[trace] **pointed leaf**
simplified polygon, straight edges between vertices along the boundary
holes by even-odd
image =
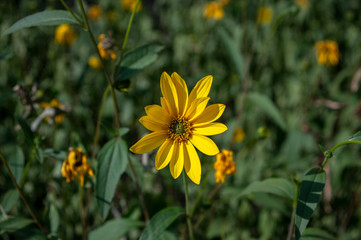
[[[51,233],[55,235],[57,234],[60,223],[60,219],[58,211],[54,204],[51,204],[50,207],[49,213],[50,227]]]
[[[18,217],[13,217],[15,218],[9,218],[0,222],[0,234],[6,232],[13,232],[18,230],[24,228],[34,222],[30,219]]]
[[[143,223],[135,220],[122,218],[123,219],[116,219],[108,221],[103,225],[97,228],[89,233],[89,240],[97,240],[101,239],[114,240],[118,240],[122,238],[128,232],[132,229],[143,225]]]
[[[297,240],[301,237],[306,228],[311,217],[318,203],[324,187],[326,182],[326,173],[321,169],[317,168],[313,168],[306,172],[302,180],[298,199],[297,204],[295,222],[295,235]]]
[[[25,159],[24,154],[22,150],[19,146],[16,146],[16,148],[9,158],[9,166],[17,182],[19,185],[22,178],[24,170]]]
[[[361,141],[361,131],[360,131],[356,133],[347,139],[349,141]]]
[[[335,240],[336,238],[332,236],[332,235],[325,231],[320,229],[314,228],[307,228],[304,232],[300,240]]]
[[[1,204],[5,212],[8,213],[13,207],[16,203],[20,196],[18,191],[14,189],[7,191],[1,201]]]

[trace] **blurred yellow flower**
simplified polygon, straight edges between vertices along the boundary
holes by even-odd
[[[76,38],[76,34],[73,28],[68,24],[62,24],[58,26],[55,31],[55,41],[59,44],[64,45],[68,45],[68,46],[72,45]]]
[[[117,19],[118,15],[116,11],[112,10],[111,10],[107,12],[106,16],[108,20],[108,21],[113,22]]]
[[[270,130],[266,127],[259,127],[257,130],[258,133],[261,138],[266,138],[270,137]]]
[[[165,72],[161,75],[160,84],[162,95],[161,100],[161,106],[157,105],[150,105],[145,107],[146,116],[141,117],[139,121],[148,129],[153,132],[141,139],[130,148],[130,151],[139,154],[143,154],[152,150],[160,146],[155,158],[155,166],[157,170],[163,169],[169,164],[170,171],[174,179],[178,178],[184,168],[188,176],[194,183],[199,184],[201,177],[201,163],[195,147],[206,155],[215,155],[220,152],[217,146],[208,136],[222,133],[228,129],[223,123],[213,123],[224,113],[225,105],[221,104],[214,104],[207,107],[206,106],[210,98],[208,96],[213,80],[213,76],[207,76],[198,81],[198,82],[189,95],[187,86],[184,80],[175,72],[170,76]]]
[[[47,122],[50,123],[56,122],[54,123],[59,124],[63,122],[65,118],[64,105],[56,99],[54,99],[49,103],[45,102],[41,102],[40,105],[43,108],[54,108],[55,110],[55,115],[53,116],[47,116],[43,119]]]
[[[122,8],[126,10],[127,11],[132,12],[135,7],[137,0],[121,0],[121,4]],[[141,10],[142,6],[142,2],[140,1],[136,10],[136,12],[139,12]]]
[[[224,12],[223,5],[218,2],[212,1],[214,2],[211,2],[207,3],[204,9],[204,17],[207,19],[214,18],[212,19],[218,20],[222,19],[224,16]]]
[[[102,16],[103,12],[99,5],[93,5],[89,7],[88,11],[88,15],[91,20],[96,20],[100,18]]]
[[[88,65],[93,68],[97,70],[100,70],[102,68],[102,64],[100,59],[99,58],[95,56],[90,56],[92,57],[89,57],[88,61]]]
[[[295,0],[297,5],[302,8],[308,8],[309,4],[309,1],[307,0]]]
[[[243,141],[245,137],[245,133],[243,129],[241,128],[236,128],[233,135],[233,141],[238,143]]]
[[[260,7],[258,10],[257,18],[257,22],[263,24],[269,24],[272,20],[273,16],[273,12],[271,8],[267,7]]]
[[[113,40],[111,37],[107,37],[105,34],[101,34],[98,36],[98,40],[99,42],[97,46],[100,54],[103,59],[109,60],[109,58],[113,59],[113,61],[117,57],[115,52],[113,50],[114,47]]]
[[[221,153],[218,153],[216,157],[216,161],[213,166],[214,166],[215,172],[215,178],[217,183],[220,182],[224,183],[226,175],[235,174],[236,170],[235,164],[233,160],[233,152],[228,150],[223,149]]]
[[[74,180],[74,177],[80,184],[82,188],[84,185],[84,178],[87,173],[90,177],[94,177],[94,175],[93,171],[87,161],[87,156],[83,152],[81,148],[76,148],[75,150],[71,147],[70,146],[68,155],[66,159],[64,160],[61,171],[63,177],[66,178],[66,181],[69,182]]]
[[[327,40],[323,40],[325,41],[320,41],[315,44],[315,48],[316,50],[318,63],[322,65],[322,64],[326,64],[328,66],[333,66],[338,64],[340,57],[339,48],[338,50],[338,45],[335,41]]]

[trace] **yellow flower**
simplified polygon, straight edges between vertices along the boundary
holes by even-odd
[[[261,138],[266,138],[270,137],[270,133],[271,134],[269,129],[266,127],[259,127],[257,130],[258,133]]]
[[[101,34],[98,36],[98,40],[99,42],[97,46],[101,56],[104,59],[109,60],[109,58],[116,59],[116,54],[113,50],[114,46],[113,41],[114,40],[110,37],[105,36],[105,34]]]
[[[55,41],[59,44],[64,45],[68,45],[68,46],[72,45],[76,38],[76,34],[73,28],[68,24],[62,24],[58,26],[55,31]]]
[[[214,18],[212,19],[218,20],[222,19],[224,17],[224,13],[223,4],[214,1],[212,2],[207,3],[204,9],[204,17],[207,19]]]
[[[84,178],[87,173],[90,177],[94,177],[94,175],[93,171],[87,161],[86,153],[85,155],[80,147],[75,150],[71,147],[70,146],[68,155],[66,159],[64,160],[61,171],[63,177],[66,178],[66,181],[69,182],[75,179],[80,183],[81,187],[85,186],[84,185]]]
[[[309,1],[307,0],[295,0],[297,5],[302,8],[307,8],[309,5]]]
[[[266,24],[270,23],[273,17],[273,12],[271,8],[267,7],[260,7],[258,10],[257,18],[257,22],[262,24]]]
[[[49,103],[45,102],[41,102],[40,105],[43,108],[54,108],[55,110],[55,115],[53,116],[47,116],[43,119],[47,122],[50,123],[56,122],[54,123],[59,124],[63,122],[65,118],[64,108],[65,108],[63,104],[56,99],[54,99]]]
[[[90,56],[92,57],[89,57],[88,61],[88,65],[93,68],[97,70],[100,70],[102,68],[102,64],[100,59],[99,58],[95,56]]]
[[[178,178],[184,168],[188,176],[194,183],[199,184],[201,177],[201,164],[197,153],[194,147],[207,155],[216,155],[219,151],[217,146],[208,136],[222,133],[228,129],[223,123],[213,123],[224,113],[225,105],[221,104],[214,104],[206,107],[209,100],[208,94],[213,80],[213,76],[207,76],[203,78],[198,82],[189,95],[187,86],[184,80],[175,72],[170,76],[165,72],[161,75],[160,84],[163,97],[161,97],[161,106],[157,105],[150,105],[145,107],[147,116],[141,117],[139,121],[148,129],[153,132],[141,139],[129,149],[136,154],[143,154],[152,150],[160,146],[155,159],[155,166],[158,171],[169,164],[170,171],[174,179]]]
[[[95,20],[99,19],[102,15],[103,13],[101,8],[97,5],[91,5],[93,6],[89,7],[88,11],[88,15],[91,20]]]
[[[319,64],[325,64],[328,66],[333,66],[338,64],[340,56],[338,45],[335,41],[325,40],[324,41],[320,41],[315,44],[315,47],[317,55],[317,59]]]
[[[132,12],[135,7],[137,0],[121,0],[121,4],[122,8],[126,10],[127,11]],[[141,10],[142,6],[142,2],[139,2],[138,6],[136,10],[136,12],[139,12]]]
[[[235,174],[236,170],[235,164],[233,160],[233,152],[228,150],[223,149],[221,153],[218,153],[216,157],[216,161],[213,166],[216,172],[215,173],[216,183],[220,182],[224,183],[226,175]]]
[[[234,132],[233,137],[233,141],[238,143],[243,141],[245,137],[245,133],[243,129],[241,128],[237,128]]]

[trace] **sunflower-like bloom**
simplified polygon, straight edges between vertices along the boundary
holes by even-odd
[[[53,99],[50,103],[46,102],[42,102],[41,101],[40,106],[45,109],[48,108],[54,108],[55,110],[54,115],[50,116],[47,116],[43,119],[47,122],[52,124],[54,121],[57,125],[58,124],[62,123],[65,118],[65,106],[60,102],[56,99]]]
[[[273,16],[273,12],[271,8],[267,7],[260,7],[258,10],[257,18],[257,22],[263,24],[269,24],[272,20]]]
[[[335,41],[325,40],[324,41],[320,41],[315,44],[315,48],[317,53],[317,59],[319,64],[325,64],[328,66],[334,66],[338,64],[340,56],[338,45]]]
[[[102,68],[102,64],[100,59],[99,58],[95,56],[90,56],[92,57],[89,57],[88,61],[88,65],[94,69],[99,70]]]
[[[129,12],[132,12],[136,5],[137,0],[122,0],[121,3],[122,8]],[[140,1],[136,10],[136,12],[139,12],[140,11],[142,7],[142,3]]]
[[[55,31],[55,42],[62,45],[68,45],[68,46],[72,45],[76,38],[76,34],[73,28],[68,24],[62,24],[58,26]]]
[[[233,160],[233,152],[228,150],[223,149],[221,153],[217,154],[216,158],[216,162],[214,164],[216,183],[220,182],[224,183],[226,175],[235,174],[236,170],[235,164]]]
[[[99,5],[93,5],[89,7],[88,11],[88,15],[91,20],[96,20],[100,18],[102,16],[103,12]]]
[[[207,19],[211,19],[212,18],[216,20],[219,20],[223,18],[224,17],[224,13],[223,4],[219,2],[214,1],[206,4],[204,9],[204,13],[203,13],[205,18]]]
[[[76,148],[75,150],[71,147],[70,146],[68,155],[66,159],[64,160],[61,171],[63,177],[66,178],[66,181],[69,182],[74,180],[74,177],[80,184],[82,188],[84,185],[84,178],[87,173],[90,177],[94,177],[94,175],[93,171],[87,161],[87,159],[86,154],[83,153],[81,148]]]
[[[146,116],[141,117],[139,121],[148,129],[153,132],[141,139],[130,148],[130,151],[139,154],[144,154],[160,146],[155,159],[155,166],[158,171],[169,164],[170,171],[174,179],[178,178],[184,168],[188,176],[194,183],[199,184],[201,177],[201,164],[197,153],[195,147],[206,155],[215,155],[220,152],[217,146],[208,136],[222,133],[228,129],[223,123],[213,123],[224,113],[225,105],[221,104],[214,104],[206,107],[209,100],[208,94],[213,80],[213,76],[207,76],[203,78],[198,82],[189,95],[187,86],[184,80],[175,72],[170,76],[164,72],[161,77],[160,84],[163,97],[161,97],[161,106],[157,105],[150,105],[145,107]]]
[[[102,58],[108,60],[110,58],[114,60],[117,56],[113,49],[114,47],[113,39],[112,38],[107,36],[104,34],[100,34],[98,37],[99,44],[98,42],[97,47]]]
[[[245,133],[243,129],[241,128],[236,128],[236,130],[234,132],[233,137],[233,141],[237,143],[238,143],[243,141],[245,137]]]

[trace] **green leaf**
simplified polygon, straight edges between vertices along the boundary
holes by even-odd
[[[122,218],[123,219],[116,219],[108,221],[103,225],[90,232],[88,240],[97,240],[102,239],[113,240],[117,240],[121,239],[124,235],[132,229],[143,225],[143,223],[135,220]]]
[[[120,177],[126,169],[128,162],[128,149],[127,145],[125,141],[118,137],[109,141],[104,146],[100,151],[98,157],[98,167],[96,179],[96,196],[99,209],[104,220],[107,217],[110,205],[114,195],[116,187]]]
[[[54,158],[58,160],[65,160],[67,156],[67,153],[65,151],[52,149],[45,149],[43,152],[43,156],[48,158],[50,157]]]
[[[1,201],[1,204],[5,212],[7,213],[11,210],[18,200],[19,198],[19,194],[17,190],[13,189],[8,191],[7,191]]]
[[[158,239],[158,238],[166,229],[172,223],[176,220],[179,216],[184,214],[184,210],[182,208],[178,207],[170,207],[164,209],[160,211],[154,216],[152,218],[149,223],[144,230],[140,238],[140,240],[147,240]]]
[[[303,178],[301,183],[299,195],[297,203],[295,223],[295,235],[297,240],[301,237],[306,228],[309,221],[317,205],[324,188],[326,180],[326,174],[323,169],[317,168],[313,168],[306,172]]]
[[[235,70],[239,77],[239,79],[243,79],[244,67],[243,58],[241,54],[241,49],[237,48],[237,44],[235,42],[231,37],[225,30],[224,28],[218,28],[218,33],[228,55]]]
[[[286,9],[278,15],[272,28],[273,28],[273,32],[277,32],[276,31],[280,24],[283,20],[283,19],[289,15],[294,16],[299,12],[300,8],[294,5]]]
[[[361,141],[361,131],[360,131],[356,133],[347,139],[349,141]]]
[[[292,200],[294,198],[295,192],[295,188],[294,184],[290,181],[286,179],[280,178],[271,178],[261,181],[257,181],[252,183],[243,190],[237,197],[241,197],[249,194],[257,192],[268,193],[274,194],[279,196],[288,198]]]
[[[23,18],[18,21],[5,31],[2,35],[5,35],[10,34],[19,30],[26,28],[38,26],[51,26],[63,24],[78,24],[78,23],[74,18],[68,11],[62,10],[44,10],[46,11],[39,12],[28,16]]]
[[[124,81],[132,77],[141,71],[152,63],[157,59],[160,52],[163,48],[163,46],[156,44],[148,44],[137,48],[125,54],[117,77],[116,85],[122,85],[122,81]]]
[[[9,165],[12,172],[15,178],[17,183],[19,184],[22,178],[24,170],[25,159],[24,154],[22,150],[19,146],[16,146],[16,148],[9,158]]]
[[[9,218],[0,222],[0,234],[6,232],[13,232],[23,228],[29,225],[34,222],[30,219],[28,219],[19,217],[15,217],[13,218]]]
[[[23,118],[19,117],[17,117],[17,120],[23,131],[25,136],[25,140],[28,146],[29,145],[30,147],[34,147],[35,145],[34,141],[35,137],[29,126]]]
[[[52,234],[56,234],[58,231],[58,230],[60,223],[60,219],[58,211],[55,206],[56,205],[52,204],[50,206],[49,215],[50,225],[50,229]]]
[[[301,240],[332,240],[337,239],[331,235],[327,232],[320,229],[314,228],[307,228],[304,232],[301,238]]]
[[[256,105],[263,110],[266,114],[273,119],[275,123],[279,125],[283,130],[286,130],[286,124],[280,112],[271,100],[266,96],[262,94],[256,93],[249,93],[247,97],[251,102]]]

